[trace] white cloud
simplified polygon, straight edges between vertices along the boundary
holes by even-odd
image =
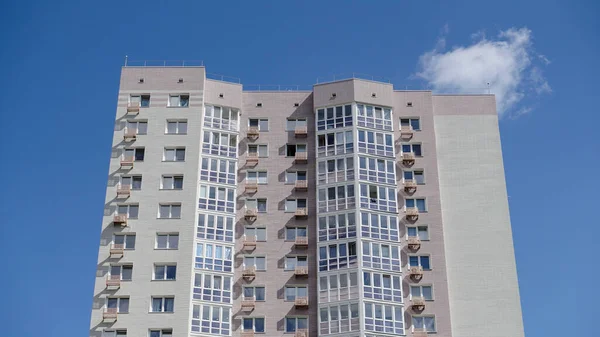
[[[496,95],[498,113],[502,116],[506,113],[516,109],[515,105],[528,95],[534,94],[538,95],[551,92],[551,88],[543,75],[542,69],[535,64],[540,63],[546,66],[550,62],[545,56],[538,54],[533,50],[531,31],[526,28],[512,28],[505,31],[501,31],[495,39],[487,39],[483,30],[470,36],[474,40],[470,45],[454,47],[451,51],[444,51],[446,43],[445,36],[439,39],[434,49],[420,56],[417,77],[425,80],[434,91],[452,93],[487,93],[489,88],[490,92]],[[516,113],[512,115],[521,115],[531,112],[531,108],[520,108],[528,111],[524,113]],[[448,31],[446,26],[444,32]]]

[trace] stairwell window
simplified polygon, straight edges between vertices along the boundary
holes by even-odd
[[[176,161],[180,162],[185,161],[185,148],[165,148],[164,150],[164,154],[163,161],[171,162]]]
[[[169,107],[189,107],[189,94],[176,94],[174,95],[170,95],[169,100]]]
[[[174,297],[152,297],[152,301],[151,312],[156,313],[172,313],[174,310]]]
[[[159,205],[159,213],[158,218],[163,219],[177,219],[181,218],[181,204],[163,204]]]

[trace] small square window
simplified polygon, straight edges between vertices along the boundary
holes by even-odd
[[[262,107],[262,103],[256,103],[256,107]]]

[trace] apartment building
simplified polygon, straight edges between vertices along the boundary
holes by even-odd
[[[523,328],[497,118],[494,95],[435,95],[428,91],[398,91],[389,83],[353,78],[317,84],[310,90],[245,91],[242,84],[207,78],[205,67],[126,67],[122,68],[89,334],[94,337],[275,336],[311,337],[316,336],[523,337]]]

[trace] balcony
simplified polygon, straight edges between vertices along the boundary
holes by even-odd
[[[115,215],[113,219],[113,224],[115,225],[119,225],[126,228],[128,219],[126,214],[117,214],[119,215]]]
[[[418,281],[422,279],[423,275],[423,271],[422,267],[418,266],[414,267],[409,267],[409,275],[413,280]]]
[[[111,289],[119,289],[121,284],[121,279],[120,275],[111,275],[107,277],[106,282],[106,288]]]
[[[257,239],[256,236],[244,236],[243,241],[243,248],[246,249],[252,249],[256,248],[257,243]]]
[[[134,165],[134,157],[125,157],[121,159],[120,163],[120,167],[123,169],[132,169]]]
[[[308,153],[306,152],[296,152],[295,157],[295,162],[298,163],[307,163],[308,161]]]
[[[407,220],[412,221],[416,221],[419,217],[419,209],[416,207],[407,207],[405,211],[405,213]]]
[[[248,152],[247,155],[246,161],[246,165],[250,166],[254,166],[258,164],[259,160],[258,153],[256,152]]]
[[[248,220],[253,221],[251,220],[256,220],[258,213],[259,212],[255,209],[247,209],[244,214],[245,219]]]
[[[245,311],[251,311],[255,309],[255,297],[243,297],[242,301],[241,302],[241,309]]]
[[[306,237],[297,236],[295,239],[295,246],[298,247],[308,247],[308,238]]]
[[[307,137],[307,126],[299,126],[295,128],[295,137],[299,138],[303,138]]]
[[[244,268],[242,272],[242,277],[247,278],[252,278],[256,277],[256,267],[254,266],[249,266],[245,268]]]
[[[117,189],[117,198],[120,199],[125,199],[130,197],[131,193],[131,186],[129,185],[119,185]]]
[[[296,297],[294,303],[295,307],[308,307],[308,297]]]
[[[240,333],[240,337],[254,337],[255,335],[254,331],[244,331]]]
[[[307,191],[308,189],[308,181],[306,180],[296,180],[295,183],[295,190],[300,191]]]
[[[425,299],[422,297],[412,297],[411,302],[411,307],[414,311],[419,312],[423,311],[425,308]]]
[[[416,192],[417,188],[417,184],[415,180],[409,179],[404,179],[404,188],[405,192],[412,194],[412,193]]]
[[[298,218],[307,217],[308,215],[308,213],[307,208],[297,208],[295,212],[295,217]]]
[[[297,329],[295,333],[294,337],[308,337],[308,330],[306,329]]]
[[[249,181],[245,183],[245,192],[248,193],[254,193],[258,192],[258,183],[255,181]]]
[[[134,116],[138,115],[140,111],[141,103],[137,102],[129,102],[127,106],[127,115],[130,116]]]
[[[402,154],[402,164],[406,166],[410,166],[414,165],[415,161],[415,154],[411,152],[407,152]]]
[[[414,133],[412,127],[409,125],[402,125],[400,131],[401,138],[405,139],[409,139],[413,137]]]
[[[247,134],[248,138],[253,139],[253,140],[259,138],[259,133],[260,135],[259,128],[257,127],[249,127],[248,130]]]
[[[117,308],[107,308],[103,313],[103,322],[113,322],[117,321]]]
[[[294,275],[297,276],[308,276],[308,266],[297,266],[296,268],[295,266]]]
[[[127,142],[131,142],[137,139],[137,130],[133,129],[134,130],[129,130],[125,129],[125,130],[123,133],[123,140]]]
[[[420,249],[421,245],[421,241],[419,237],[415,237],[411,236],[407,238],[407,245],[409,249],[415,251]]]
[[[110,249],[109,254],[111,258],[122,258],[124,254],[124,244],[112,244]]]

